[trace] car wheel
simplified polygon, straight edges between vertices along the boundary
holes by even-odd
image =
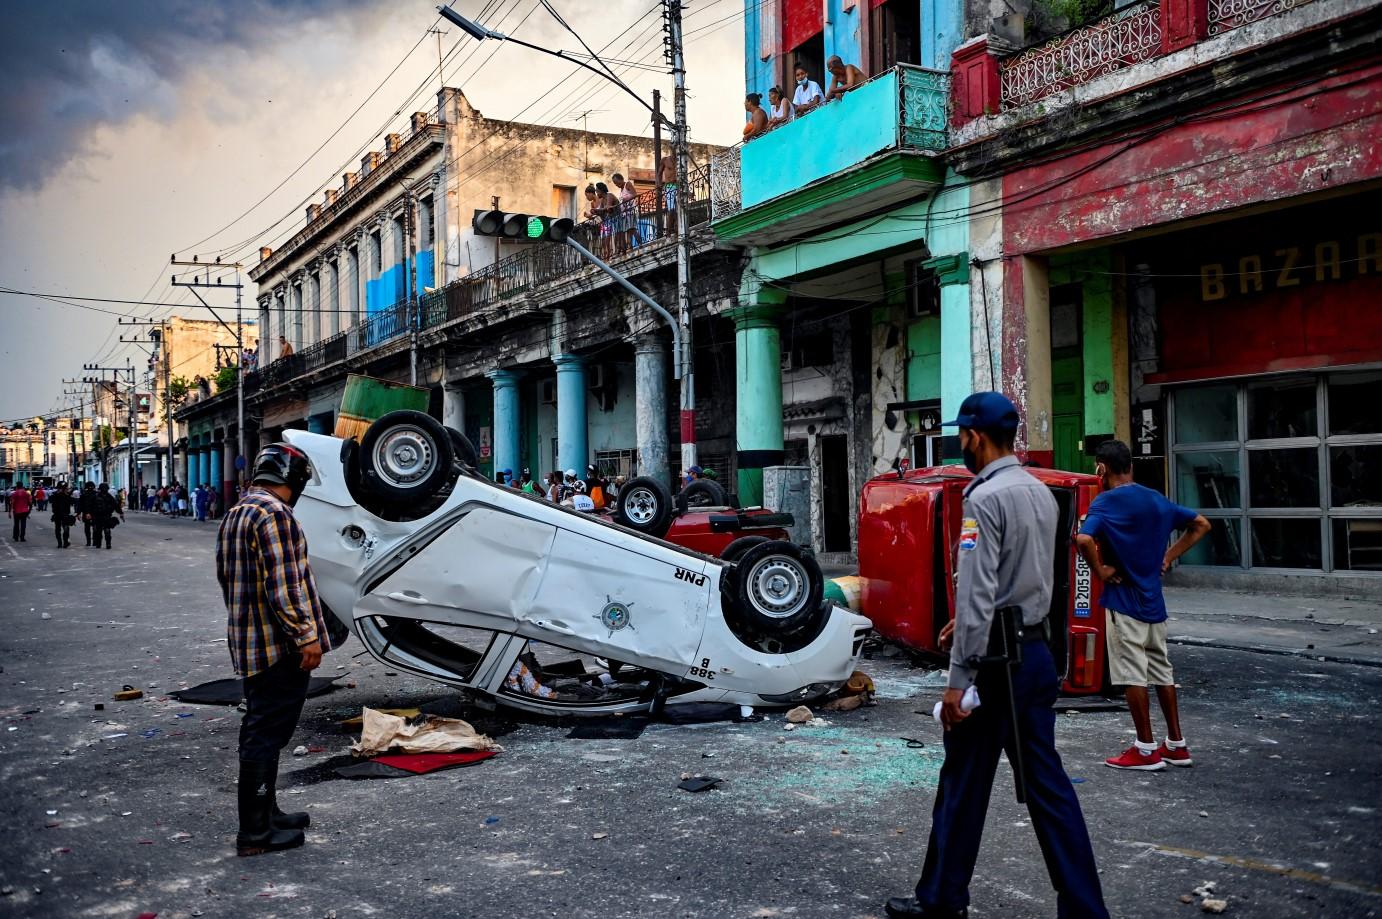
[[[402,501],[416,501],[432,497],[448,480],[452,472],[453,454],[451,438],[439,422],[422,412],[405,410],[388,413],[371,424],[361,442],[359,457],[362,480],[368,490],[381,497]]]
[[[745,626],[759,634],[771,636],[789,635],[818,625],[829,609],[823,601],[824,577],[817,562],[797,545],[779,540],[769,540],[747,549],[738,559],[733,576],[726,580],[734,609]]]
[[[769,541],[768,537],[757,535],[741,536],[735,539],[727,545],[720,555],[721,560],[728,562],[736,562],[748,549]]]
[[[678,496],[678,505],[683,508],[692,507],[724,507],[729,506],[726,493],[722,486],[717,482],[706,479],[699,479],[693,481],[683,488]]]
[[[466,435],[454,428],[446,427],[445,429],[449,438],[454,458],[465,466],[473,468],[477,466],[479,458],[478,452]]]
[[[671,492],[660,480],[646,476],[633,478],[619,491],[618,502],[614,515],[615,522],[641,533],[660,538],[667,532],[673,518],[673,506]]]

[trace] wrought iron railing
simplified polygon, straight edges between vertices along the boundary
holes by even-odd
[[[949,104],[951,80],[949,73],[905,64],[898,66],[900,89],[900,142],[903,146],[919,150],[943,151],[948,143]]]
[[[1143,0],[1092,23],[1025,50],[1000,62],[1000,107],[1005,109],[1023,106],[1158,55],[1161,49],[1162,35],[1159,4],[1154,0]]]
[[[430,328],[473,314],[585,268],[587,264],[575,250],[563,244],[524,245],[519,251],[419,298],[417,322],[420,328]],[[655,187],[576,227],[576,236],[587,248],[615,263],[643,254],[653,244],[676,235],[675,218],[668,205],[686,207],[689,227],[699,227],[709,222],[711,213],[711,185],[709,169],[698,167],[693,170],[687,193],[664,194],[660,201]],[[372,314],[366,321],[246,375],[247,392],[272,388],[390,341],[408,332],[409,304],[406,300]]]
[[[1310,0],[1208,0],[1208,34],[1212,36],[1296,8],[1312,1]]]
[[[720,152],[713,156],[710,163],[710,190],[711,216],[714,221],[739,213],[742,208],[741,167],[740,155],[742,144],[738,144]]]

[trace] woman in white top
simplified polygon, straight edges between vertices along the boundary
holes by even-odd
[[[793,119],[794,109],[792,104],[781,87],[774,85],[769,91],[770,108],[768,125],[769,129],[776,128]]]

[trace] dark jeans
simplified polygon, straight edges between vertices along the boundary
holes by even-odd
[[[1014,694],[1027,777],[1027,805],[1053,887],[1057,890],[1059,918],[1108,919],[1089,837],[1078,800],[1055,747],[1053,705],[1059,692],[1059,681],[1049,649],[1042,640],[1023,643],[1024,661],[1015,675]],[[1000,674],[985,667],[975,683],[982,704],[964,722],[944,734],[945,758],[940,775],[924,868],[915,892],[921,906],[939,910],[961,910],[969,905],[969,891],[1000,753],[1006,750],[1011,763],[1014,759],[1007,700]]]
[[[59,547],[67,544],[70,540],[70,526],[64,519],[55,522],[55,528],[57,543]]]
[[[26,538],[27,520],[29,516],[29,512],[15,512],[13,515],[13,539],[17,541]]]
[[[289,742],[296,728],[305,700],[311,672],[300,669],[300,655],[293,654],[282,658],[269,668],[243,680],[246,709],[241,725],[239,740],[239,756],[242,761],[272,763]]]

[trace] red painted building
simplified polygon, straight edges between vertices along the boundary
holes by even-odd
[[[951,164],[971,185],[971,292],[976,320],[990,334],[976,337],[976,385],[993,382],[1018,400],[1024,414],[1023,447],[1041,464],[1088,471],[1093,446],[1112,435],[1132,443],[1140,479],[1215,518],[1215,531],[1186,561],[1202,571],[1303,573],[1366,577],[1382,574],[1382,100],[1382,7],[1357,0],[1316,0],[1291,7],[1235,0],[1140,2],[1051,40],[1005,55],[984,35],[956,50]]]

